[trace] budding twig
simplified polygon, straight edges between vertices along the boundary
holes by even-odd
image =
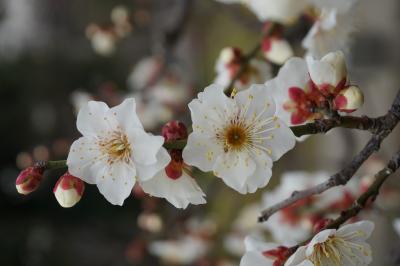
[[[35,167],[43,168],[47,170],[58,169],[67,167],[66,162],[66,160],[59,160],[57,161],[38,161],[34,164],[34,168]]]
[[[370,201],[374,201],[379,194],[380,189],[389,176],[395,172],[400,168],[400,150],[392,157],[387,166],[377,173],[375,175],[375,180],[363,194],[361,194],[359,198],[355,200],[352,206],[346,210],[342,211],[339,217],[328,224],[321,230],[330,229],[336,229],[349,220],[359,214],[360,211],[363,210]],[[301,246],[305,245],[311,241],[312,237],[302,243],[298,245],[290,247],[286,255],[289,257]]]
[[[373,152],[378,151],[382,142],[392,131],[394,127],[398,124],[400,117],[400,91],[399,91],[393,103],[391,108],[385,116],[379,118],[379,124],[375,120],[375,125],[377,125],[374,130],[375,132],[364,148],[354,157],[352,161],[348,164],[340,171],[332,176],[326,181],[311,188],[299,191],[294,191],[290,197],[264,210],[258,220],[261,222],[267,221],[269,217],[278,211],[291,205],[298,201],[314,195],[320,194],[333,187],[346,184],[352,177],[359,168],[370,156]]]

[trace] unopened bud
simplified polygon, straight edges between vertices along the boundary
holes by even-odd
[[[219,56],[219,59],[223,64],[228,65],[239,61],[241,57],[241,52],[239,48],[230,47],[226,47],[222,49]]]
[[[326,55],[320,60],[308,59],[308,65],[309,73],[312,80],[318,87],[323,93],[335,93],[337,88],[346,85],[347,75],[347,70],[344,55],[342,52],[338,51],[339,52],[332,52]]]
[[[290,45],[286,40],[279,38],[265,38],[262,42],[262,50],[266,59],[273,63],[281,65],[287,60],[291,57],[293,56],[293,51]]]
[[[19,193],[22,194],[26,195],[36,190],[39,186],[42,180],[44,171],[44,167],[29,167],[21,172],[17,178],[16,181],[16,188]]]
[[[352,112],[356,110],[362,106],[364,102],[364,97],[362,92],[360,88],[356,86],[349,86],[343,90],[336,96],[334,101],[336,109],[337,109],[344,112]]]
[[[186,139],[188,135],[186,126],[182,122],[175,120],[169,122],[162,127],[162,135],[165,139],[165,141],[171,141],[183,139]]]
[[[55,196],[58,202],[61,206],[65,208],[69,208],[73,206],[78,202],[79,202],[83,194],[85,187],[84,182],[80,179],[66,172],[63,176],[60,177],[55,186],[53,190]]]

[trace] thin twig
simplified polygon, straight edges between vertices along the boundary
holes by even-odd
[[[356,216],[366,207],[368,203],[375,200],[379,194],[381,188],[384,183],[390,175],[397,171],[400,167],[400,152],[397,152],[391,159],[386,167],[384,168],[375,175],[375,180],[364,193],[360,195],[358,199],[356,199],[351,207],[346,210],[342,211],[339,217],[328,224],[321,230],[330,229],[336,229],[352,218]],[[286,255],[289,257],[301,246],[306,245],[311,241],[312,237],[295,246],[290,247]]]
[[[290,197],[264,210],[258,220],[261,222],[267,221],[269,217],[278,211],[291,205],[298,201],[323,192],[333,187],[346,184],[352,177],[359,168],[370,156],[373,152],[378,151],[382,142],[391,132],[398,123],[400,118],[400,91],[399,91],[393,103],[391,108],[386,115],[380,118],[379,127],[375,128],[376,133],[371,138],[363,149],[354,157],[352,161],[348,164],[340,171],[331,177],[326,181],[311,188],[299,191],[294,191]]]

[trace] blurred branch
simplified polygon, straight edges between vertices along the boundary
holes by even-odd
[[[400,150],[392,157],[387,166],[380,171],[375,175],[375,179],[373,183],[369,187],[357,200],[355,200],[352,206],[346,210],[342,211],[339,217],[330,223],[321,230],[330,229],[336,229],[349,220],[359,214],[360,211],[365,208],[368,203],[375,200],[378,195],[379,195],[380,189],[389,176],[395,172],[400,168]],[[312,238],[309,239],[298,245],[294,246],[290,248],[287,254],[288,257],[294,253],[299,247],[305,245],[310,242]]]
[[[400,152],[397,152],[392,158],[389,162],[387,166],[376,174],[374,182],[369,186],[368,190],[361,195],[354,203],[352,207],[342,212],[340,216],[335,220],[327,225],[325,229],[330,229],[337,228],[351,218],[357,215],[367,204],[370,200],[374,201],[378,195],[381,187],[388,177],[396,171],[400,166]]]
[[[298,191],[294,191],[290,197],[264,210],[259,218],[259,222],[267,221],[269,217],[278,211],[291,205],[298,201],[323,192],[333,187],[346,184],[352,177],[359,168],[370,156],[373,152],[378,151],[382,142],[392,131],[394,127],[398,124],[400,117],[400,92],[399,90],[391,108],[385,116],[378,118],[380,120],[374,134],[363,149],[355,156],[351,162],[340,171],[331,177],[326,181],[309,189]]]
[[[175,26],[171,29],[164,32],[160,38],[162,40],[156,41],[157,45],[161,44],[161,53],[160,51],[162,61],[161,66],[157,71],[147,83],[141,90],[148,88],[155,84],[163,77],[166,72],[168,66],[173,59],[173,49],[176,45],[183,34],[190,19],[191,12],[193,4],[193,0],[181,0],[180,2],[182,5],[182,10],[179,16],[175,22]]]
[[[60,160],[56,161],[37,161],[34,165],[34,167],[44,168],[47,170],[58,169],[67,167],[66,162],[66,160]]]
[[[383,127],[384,117],[376,118],[370,118],[366,116],[359,117],[349,116],[340,116],[333,118],[329,119],[325,119],[315,120],[315,122],[297,126],[290,127],[294,134],[298,137],[311,134],[325,133],[334,128],[338,127],[352,129],[366,130],[370,131],[374,133],[378,131]]]

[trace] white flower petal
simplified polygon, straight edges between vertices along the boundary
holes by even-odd
[[[143,165],[151,165],[155,164],[157,160],[156,156],[158,152],[162,146],[164,142],[164,138],[160,136],[154,136],[146,132],[142,129],[137,128],[135,129],[131,129],[128,133],[128,138],[131,146],[132,152],[131,159],[136,163]]]
[[[265,144],[263,145],[271,150],[271,158],[275,161],[281,158],[282,155],[286,153],[290,150],[293,149],[296,143],[296,139],[295,136],[289,127],[281,120],[277,119],[278,120],[274,121],[275,129],[262,135],[266,136],[264,137],[269,137],[269,139],[265,140]]]
[[[113,204],[122,206],[125,199],[130,195],[132,190],[135,183],[136,170],[133,165],[129,165],[119,162],[121,163],[116,163],[108,167],[104,167],[104,169],[101,178],[98,178],[97,186],[100,192],[109,202]]]
[[[307,61],[309,70],[310,76],[314,83],[318,85],[322,85],[327,84],[336,87],[347,75],[346,62],[345,64],[344,54],[340,51],[332,52],[326,55],[320,60],[314,60],[312,59]]]
[[[157,160],[155,164],[149,165],[144,165],[137,163],[136,165],[137,173],[137,177],[139,181],[146,181],[154,177],[156,174],[167,166],[171,160],[171,158],[165,148],[161,147],[158,152],[156,156]]]
[[[90,184],[95,184],[98,176],[97,177],[96,172],[102,169],[104,165],[104,161],[102,158],[101,153],[97,144],[96,143],[97,139],[94,137],[82,137],[77,140],[71,145],[67,160],[68,169],[71,174],[77,177]]]
[[[240,266],[254,266],[258,265],[267,266],[273,266],[273,260],[269,259],[261,254],[262,253],[251,251],[249,251],[245,253],[240,262]]]
[[[116,126],[116,120],[108,114],[109,108],[104,102],[93,101],[89,101],[87,104],[80,109],[77,118],[77,128],[83,135],[87,135],[96,136],[107,131],[111,128]]]
[[[303,89],[307,84],[310,78],[309,77],[306,61],[301,58],[293,57],[287,61],[281,68],[276,78],[265,83],[265,85],[270,95],[274,100],[276,104],[276,115],[282,119],[286,124],[291,125],[291,114],[283,108],[284,103],[289,100],[288,92],[289,88],[293,87],[297,87]]]
[[[254,172],[256,168],[256,165],[254,161],[247,153],[243,152],[234,152],[230,151],[222,154],[217,158],[213,169],[215,175],[223,179],[226,184],[237,191],[241,191],[247,180]]]
[[[289,257],[290,258],[286,261],[285,266],[300,266],[298,265],[306,266],[306,265],[308,266],[308,264],[301,264],[305,262],[305,261],[309,261],[307,260],[306,251],[306,246],[300,246],[293,255]],[[311,262],[310,266],[313,265]]]
[[[182,176],[175,180],[168,177],[163,169],[155,175],[155,177],[147,181],[141,182],[140,184],[143,190],[147,193],[153,196],[158,197],[164,198],[177,208],[181,208],[185,209],[189,204],[197,205],[206,203],[206,200],[204,199],[205,195],[194,179],[188,175],[183,171]]]
[[[204,89],[204,91],[198,94],[198,98],[191,101],[188,106],[190,110],[193,123],[193,131],[197,131],[214,135],[215,130],[219,125],[225,121],[227,115],[230,114],[234,107],[234,100],[228,97],[224,93],[224,87],[214,84],[212,84]]]
[[[246,110],[246,117],[251,119],[260,115],[259,119],[263,121],[264,120],[271,117],[275,114],[276,110],[275,101],[270,95],[268,88],[264,85],[260,84],[258,85],[253,85],[248,89],[237,93],[234,98],[237,103],[242,110]]]
[[[337,235],[342,237],[347,240],[352,241],[364,241],[370,237],[375,227],[374,223],[370,221],[361,221],[354,223],[345,225],[339,228],[337,232]]]
[[[253,157],[254,161],[256,164],[256,168],[253,174],[247,180],[244,186],[239,192],[243,194],[252,193],[254,193],[258,188],[262,188],[266,186],[268,183],[272,175],[272,171],[271,169],[273,164],[272,160],[266,153],[262,152],[261,153],[260,155],[254,155]]]
[[[109,110],[109,113],[115,117],[124,131],[128,132],[132,129],[138,128],[143,129],[143,127],[136,113],[136,103],[134,98],[129,98],[124,100],[121,104],[114,107]]]
[[[202,135],[201,133],[194,132],[189,135],[186,146],[183,151],[182,156],[186,164],[194,166],[205,172],[212,171],[215,163],[216,158],[224,152],[221,146],[217,144],[213,138]]]

